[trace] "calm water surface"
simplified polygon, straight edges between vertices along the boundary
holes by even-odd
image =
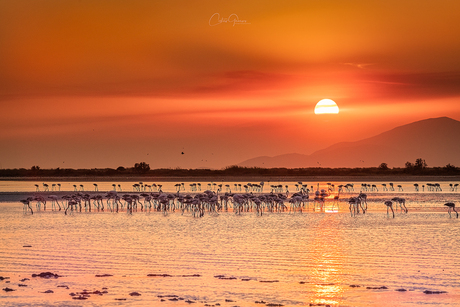
[[[94,184],[97,184],[99,191],[109,191],[114,189],[114,183],[118,192],[121,186],[122,192],[129,192],[134,190],[133,185],[141,182],[131,181],[115,182],[107,181],[22,181],[0,180],[0,192],[33,192],[37,191],[37,185],[40,192],[45,189],[44,184],[48,185],[49,190],[72,191],[78,190],[91,191],[95,190]],[[390,186],[388,181],[374,182],[328,182],[335,186],[335,193],[339,185],[353,184],[353,192],[359,192],[363,184],[375,185],[376,190],[366,192],[382,193],[431,193],[428,188],[429,183],[433,184],[436,182],[399,182],[393,181],[394,191],[384,191],[384,183],[389,190]],[[180,191],[191,191],[191,184],[200,184],[202,191],[209,189],[216,190],[220,184],[222,186],[221,193],[228,192],[226,186],[228,185],[232,192],[239,192],[234,185],[237,184],[241,186],[242,192],[244,192],[244,185],[253,184],[260,184],[260,181],[246,182],[228,182],[222,181],[208,182],[190,182],[183,181],[179,182],[143,182],[141,184],[161,186],[162,191],[167,192],[177,192],[176,184],[183,184]],[[270,192],[273,186],[282,186],[285,193],[287,185],[290,192],[296,192],[296,186],[299,182],[271,181],[264,181],[264,192]],[[453,181],[449,182],[439,182],[443,193],[453,193],[460,192],[460,181]],[[327,182],[302,182],[302,185],[306,185],[310,190],[323,189],[328,188]],[[450,190],[450,185],[454,186],[457,185],[457,189],[453,191]],[[419,192],[415,190],[414,184],[419,184]],[[144,191],[151,191],[148,187]],[[61,184],[60,188],[57,184]],[[154,187],[152,191],[156,191]]]
[[[72,306],[188,306],[185,300],[196,301],[192,306],[216,305],[227,306],[264,306],[269,303],[287,306],[308,306],[312,304],[327,304],[334,306],[460,306],[460,219],[450,218],[446,212],[424,212],[412,210],[407,214],[397,213],[395,219],[387,217],[379,201],[370,202],[371,210],[364,215],[350,216],[344,203],[338,212],[270,213],[260,216],[250,212],[240,216],[227,212],[196,218],[178,213],[136,212],[132,214],[107,212],[77,213],[65,216],[62,212],[42,211],[33,215],[24,214],[20,203],[0,203],[0,276],[10,277],[0,282],[2,289],[7,287],[17,290],[12,292],[0,291],[0,305],[11,306],[47,305]],[[407,183],[407,190],[396,195],[404,194],[413,209],[425,206],[441,206],[444,200],[456,200],[459,194],[452,192],[416,194],[409,190],[411,185]],[[71,300],[70,293],[107,289],[108,294],[92,296],[86,301]],[[62,275],[59,279],[31,278],[32,274],[48,271]],[[159,298],[166,295],[177,295],[183,300],[169,301],[171,297]],[[423,294],[425,290],[448,292],[443,294]],[[374,195],[375,199],[390,197],[379,192]],[[141,296],[129,296],[132,291],[140,292]],[[167,274],[171,276],[148,276],[148,274]],[[97,274],[110,274],[110,277],[96,277]],[[29,190],[33,191],[34,185],[27,181]],[[383,286],[389,289],[366,289]],[[216,275],[222,275],[227,279],[218,279]],[[51,289],[55,293],[41,293]],[[397,292],[402,288],[408,291]],[[267,304],[255,304],[262,301]]]

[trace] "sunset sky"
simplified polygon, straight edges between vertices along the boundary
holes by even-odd
[[[29,168],[35,165],[45,168],[112,168],[133,166],[137,162],[147,162],[153,168],[174,167],[191,168],[221,168],[258,156],[291,153],[308,154],[340,141],[356,141],[417,120],[444,115],[460,121],[460,0],[377,1],[369,0],[233,1],[124,1],[72,0],[66,1],[0,0],[0,168]],[[323,98],[334,99],[341,111],[335,115],[315,115],[314,106]],[[219,23],[219,17],[238,21]]]

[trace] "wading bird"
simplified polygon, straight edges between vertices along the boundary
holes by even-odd
[[[456,212],[456,215],[457,219],[459,215],[458,213],[455,209],[455,204],[451,202],[450,202],[443,204],[449,208],[448,211],[450,218],[451,216],[451,211],[454,210],[452,211]]]
[[[385,201],[384,203],[387,207],[387,215],[389,215],[389,210],[390,208],[393,214],[393,219],[395,216],[393,208],[393,202],[390,200]]]

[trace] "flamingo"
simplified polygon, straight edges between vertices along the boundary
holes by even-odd
[[[99,191],[98,188],[98,184],[94,183],[93,184],[95,188],[95,191]]]
[[[348,201],[350,210],[351,216],[356,216],[357,213],[359,213],[359,207],[360,205],[364,213],[365,213],[365,209],[363,208],[360,200],[359,197],[350,197]]]
[[[43,202],[44,210],[46,210],[46,201],[44,197],[40,195],[36,195],[32,200],[37,201],[36,206],[40,211],[41,205]]]
[[[322,197],[319,191],[315,191],[314,204],[314,210],[316,209],[316,205],[318,205],[321,211],[323,209],[324,201],[324,197]]]
[[[106,196],[107,208],[110,208],[112,210],[114,209],[116,201],[116,199],[118,196],[116,191],[114,190],[112,191],[107,192]],[[110,204],[110,200],[112,200],[112,207]],[[117,213],[118,211],[118,202],[117,204]]]
[[[399,205],[402,213],[403,209],[403,206],[406,214],[408,211],[407,206],[406,208],[405,202],[406,202],[404,198],[396,197],[395,197],[391,199],[394,202],[399,204]]]
[[[28,198],[29,199],[21,200],[19,201],[22,202],[24,205],[23,210],[25,214],[29,208],[31,212],[32,215],[33,213],[33,211],[30,205],[30,199]]]
[[[65,215],[67,215],[67,211],[70,207],[70,212],[71,214],[74,210],[75,207],[75,211],[77,210],[77,206],[78,202],[76,200],[72,199],[71,198],[68,202],[68,205],[65,211]]]
[[[403,207],[402,209],[403,206],[406,214],[408,212],[408,210],[405,204],[406,202],[405,198],[400,198],[399,197],[398,202],[402,211]]]
[[[458,219],[459,214],[455,209],[455,204],[451,202],[450,202],[443,204],[449,208],[448,211],[450,218],[451,216],[451,211],[454,210],[452,211],[456,212],[456,216]]]
[[[365,204],[365,211],[363,207],[363,212],[364,214],[366,209],[367,211],[368,207],[367,198],[367,194],[360,192],[360,193],[358,197],[361,203],[364,204]],[[359,212],[359,207],[358,209],[358,214]]]
[[[393,214],[393,219],[395,216],[393,208],[393,202],[390,200],[385,201],[384,203],[387,207],[387,215],[389,215],[389,210],[390,208]]]
[[[340,190],[339,190],[337,195],[335,197],[334,195],[332,209],[333,209],[336,204],[338,209],[339,209],[339,204]]]
[[[291,212],[291,210],[295,213],[297,210],[298,207],[301,214],[302,212],[302,208],[301,204],[303,199],[302,200],[302,195],[298,194],[300,193],[294,193],[289,201],[290,205],[289,212]]]
[[[343,191],[343,187],[345,186],[341,185],[338,185],[338,192],[341,193],[339,192]]]
[[[56,205],[56,202],[59,207],[59,211],[61,211],[61,207],[58,201],[58,196],[54,195],[49,195],[48,197],[52,202],[51,201],[52,206],[52,210],[55,209],[55,203]]]

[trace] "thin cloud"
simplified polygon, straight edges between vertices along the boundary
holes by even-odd
[[[457,71],[453,72],[424,73],[392,74],[383,74],[371,76],[370,77],[360,82],[376,83],[376,87],[374,90],[374,94],[379,97],[385,98],[402,99],[414,100],[415,99],[427,99],[453,97],[460,97],[460,72]]]
[[[344,65],[356,67],[360,69],[364,69],[369,66],[375,65],[375,63],[341,63]]]
[[[296,82],[292,75],[283,73],[267,72],[248,70],[242,70],[238,71],[230,71],[214,74],[209,77],[210,81],[208,83],[199,85],[189,91],[188,93],[194,95],[213,95],[217,94],[225,96],[236,96],[256,94],[259,95],[267,95],[273,93],[273,91],[284,89],[294,86]]]

